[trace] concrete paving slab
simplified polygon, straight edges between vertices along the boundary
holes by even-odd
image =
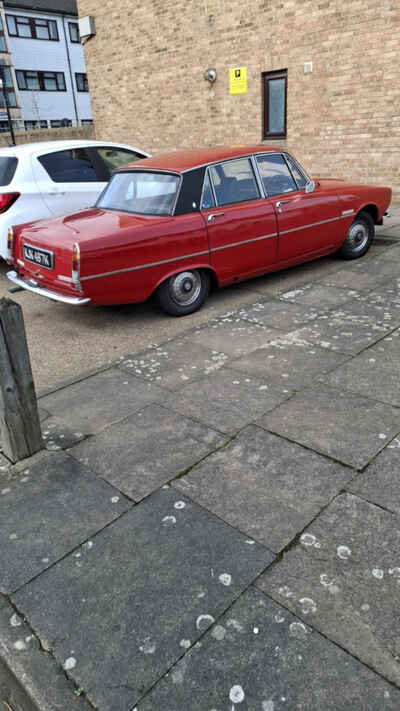
[[[366,469],[366,470],[351,481],[345,488],[361,497],[386,509],[400,515],[400,479],[399,475],[400,467],[400,438],[396,437],[387,446]]]
[[[11,463],[5,456],[0,453],[0,475],[2,471],[3,472],[4,472],[10,468],[11,464]]]
[[[321,279],[321,283],[322,283],[330,287],[335,287],[345,289],[354,289],[359,292],[364,291],[369,291],[386,279],[386,276],[377,270],[377,273],[367,271],[359,269],[359,270],[348,268],[331,273]]]
[[[299,543],[284,556],[280,563],[260,578],[257,586],[287,607],[315,629],[320,631],[387,679],[400,686],[400,619],[398,613],[400,594],[400,570],[397,566],[400,541],[400,519],[392,514],[349,494],[337,498],[318,518],[301,537]]]
[[[87,437],[83,433],[66,427],[64,421],[59,418],[49,416],[42,424],[42,436],[46,449],[50,451],[65,450]]]
[[[41,648],[39,642],[28,625],[23,620],[5,598],[0,597],[0,711],[34,711],[90,711],[91,707],[81,695],[77,695],[77,690],[73,683],[67,680],[64,670],[56,662],[52,657]]]
[[[217,351],[222,351],[233,357],[237,357],[251,352],[267,344],[270,340],[278,337],[283,332],[274,328],[268,328],[263,325],[256,323],[251,323],[240,318],[238,314],[234,313],[219,319],[215,319],[206,326],[199,329],[189,334],[188,339],[195,344],[201,344],[203,343]]]
[[[317,346],[311,346],[300,341],[293,341],[290,335],[276,339],[265,347],[257,350],[244,357],[230,363],[230,368],[262,378],[266,377],[278,383],[284,383],[292,390],[303,389],[305,385],[310,383],[317,377],[344,363],[349,357]]]
[[[377,363],[377,367],[381,367],[387,370],[392,371],[398,369],[400,356],[400,329],[396,329],[382,339],[375,345],[368,349],[368,354],[370,354],[371,358],[375,358],[375,362]]]
[[[223,366],[228,361],[228,355],[224,352],[217,351],[199,344],[193,344],[189,338],[181,338],[168,342],[139,355],[138,357],[128,356],[121,365],[121,370],[129,372],[140,378],[145,379],[167,389],[175,390],[192,381],[214,372]]]
[[[128,711],[232,603],[242,592],[273,560],[273,555],[258,544],[249,545],[245,537],[168,487],[150,497],[94,537],[92,548],[82,549],[80,558],[70,555],[14,595],[12,600],[22,614],[26,615],[44,647],[52,650],[54,656],[99,711]]]
[[[380,287],[377,287],[366,296],[362,296],[357,303],[357,309],[362,309],[362,313],[371,314],[373,317],[386,323],[391,321],[393,325],[399,324],[400,318],[400,299],[396,296],[394,292],[390,293],[390,289],[385,290]]]
[[[203,638],[137,706],[137,711],[153,711],[157,709],[201,711],[207,710],[246,711],[323,711],[374,711],[378,709],[396,711],[400,703],[400,692],[338,647],[327,640],[281,606],[253,589],[249,589]]]
[[[317,454],[269,433],[255,426],[249,426],[230,444],[201,462],[186,475],[174,482],[174,486],[230,524],[276,552],[281,551],[345,485],[353,475],[352,471]]]
[[[69,453],[135,501],[139,501],[181,472],[196,463],[210,452],[223,444],[227,438],[208,427],[162,406],[150,405],[135,415],[72,448]]]
[[[252,322],[261,324],[285,331],[289,331],[303,324],[313,320],[325,310],[321,308],[307,307],[296,303],[288,302],[276,299],[267,299],[248,306],[236,312],[242,319],[246,319]]]
[[[400,304],[400,278],[393,279],[387,280],[384,286],[381,285],[373,291],[373,296],[377,303],[382,302],[387,305],[387,302],[392,303],[398,305]],[[400,267],[397,263],[398,270],[399,272]]]
[[[38,409],[39,418],[41,423],[43,423],[50,415],[49,411],[45,410],[44,408],[39,406]]]
[[[301,285],[311,280],[315,280],[325,275],[342,267],[343,262],[334,256],[329,256],[289,268],[268,274],[246,282],[249,288],[253,289],[259,293],[273,295],[280,291],[292,288],[297,285]]]
[[[96,532],[126,511],[132,504],[111,486],[99,479],[72,458],[62,452],[42,458],[38,463],[14,475],[10,474],[8,481],[2,481],[0,499],[0,591],[6,593],[16,589],[53,564]]]
[[[50,395],[41,398],[40,403],[63,422],[64,426],[75,432],[86,434],[99,432],[105,427],[143,408],[146,404],[162,400],[165,393],[153,383],[146,383],[115,368],[105,371],[57,391]]]
[[[346,390],[390,404],[394,406],[400,407],[399,368],[399,360],[391,367],[382,362],[378,355],[371,353],[372,349],[368,349],[320,379],[330,387],[337,387],[342,390]]]
[[[398,318],[392,319],[392,314],[383,310],[375,311],[365,303],[358,301],[350,305],[343,306],[320,316],[312,322],[292,332],[291,336],[295,340],[301,341],[346,354],[356,355],[366,348],[374,344],[398,326]]]
[[[400,258],[400,250],[397,246],[396,249],[385,249],[382,255],[375,258],[366,260],[365,259],[349,262],[349,270],[367,275],[371,275],[372,279],[383,277],[388,278],[398,276],[398,261]]]
[[[352,393],[336,390],[322,385],[317,388],[308,388],[297,394],[287,402],[282,404],[273,412],[262,417],[260,423],[267,429],[297,442],[355,468],[362,469],[400,430],[400,410],[364,397]]]
[[[339,306],[360,296],[360,293],[354,289],[346,289],[312,282],[299,286],[292,290],[280,292],[279,296],[282,300],[312,306],[316,308]]]
[[[172,394],[167,397],[164,404],[189,417],[193,417],[223,433],[234,434],[240,429],[268,411],[273,409],[293,393],[290,389],[272,382],[267,379],[260,379],[243,374],[229,368],[225,368],[217,373],[194,383],[188,385],[179,392],[179,398]]]

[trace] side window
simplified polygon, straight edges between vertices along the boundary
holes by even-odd
[[[99,181],[95,168],[88,153],[85,148],[77,148],[73,149],[50,153],[39,157],[38,159],[53,182],[95,182]]]
[[[233,160],[210,167],[211,177],[215,192],[218,205],[225,205],[258,199],[260,196],[257,184],[254,175],[250,159],[246,158]]]
[[[203,191],[201,205],[201,209],[206,209],[210,208],[215,207],[215,203],[211,187],[210,179],[208,171],[206,172],[203,187]]]
[[[307,177],[301,169],[295,160],[290,155],[286,155],[286,159],[289,165],[290,169],[299,189],[304,189],[308,181]]]
[[[259,169],[261,178],[267,195],[272,196],[295,191],[298,189],[296,184],[291,174],[284,158],[281,154],[264,155],[257,156],[257,162]]]
[[[117,149],[110,147],[102,147],[94,149],[106,167],[108,178],[110,177],[111,172],[115,169],[125,165],[139,160],[145,157],[135,152],[124,149]]]

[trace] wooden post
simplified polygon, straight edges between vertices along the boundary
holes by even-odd
[[[0,440],[3,452],[13,463],[28,457],[43,448],[43,443],[33,380],[21,306],[10,299],[2,298],[0,302]]]

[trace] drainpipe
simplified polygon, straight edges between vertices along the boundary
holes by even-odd
[[[1,88],[3,93],[6,110],[11,138],[12,145],[16,145],[16,143],[12,120],[10,113],[10,109],[7,88],[3,66],[4,66],[2,63],[0,66],[0,76]],[[11,76],[11,70],[9,67],[10,74]]]
[[[78,127],[79,122],[75,92],[71,64],[69,49],[65,25],[65,19],[66,18],[62,17],[62,21],[66,48],[69,71],[70,78],[73,98],[75,116],[76,120],[76,124]]]

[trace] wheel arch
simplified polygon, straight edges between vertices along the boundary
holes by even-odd
[[[369,214],[373,221],[375,225],[378,223],[379,217],[379,211],[377,205],[372,203],[370,203],[360,208],[357,213],[356,216],[363,212]]]
[[[169,271],[163,274],[155,284],[152,289],[151,293],[153,296],[161,284],[171,277],[176,275],[184,271],[198,270],[199,271],[205,271],[209,273],[210,279],[211,289],[213,290],[219,287],[219,283],[217,275],[213,267],[208,263],[203,264],[193,264],[182,266],[179,268],[175,267]]]

